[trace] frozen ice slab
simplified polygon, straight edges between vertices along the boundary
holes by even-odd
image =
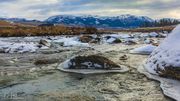
[[[138,71],[144,74],[149,78],[160,82],[160,86],[162,89],[164,94],[169,97],[178,101],[180,101],[180,81],[172,79],[160,77],[160,76],[149,73],[145,68],[144,64],[142,65],[138,68]]]

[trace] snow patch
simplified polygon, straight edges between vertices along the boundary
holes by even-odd
[[[37,44],[31,42],[27,43],[23,42],[19,43],[3,42],[0,42],[0,47],[2,50],[3,48],[5,52],[8,53],[21,53],[30,52],[34,52],[38,49]]]
[[[157,74],[156,69],[159,68],[159,69],[164,70],[164,67],[172,66],[175,67],[180,67],[180,46],[179,48],[180,39],[179,41],[180,35],[180,25],[178,25],[172,32],[162,43],[159,47],[155,49],[147,61],[146,65],[145,66],[148,71],[149,72],[153,74]],[[158,67],[157,66],[158,64]]]
[[[160,35],[155,32],[152,32],[148,34],[150,35],[148,36],[153,37],[158,37]]]
[[[110,37],[112,38],[107,39],[106,42],[108,43],[112,43],[117,39]]]
[[[150,45],[146,45],[138,48],[136,48],[130,51],[130,53],[143,54],[151,54],[156,47],[157,46]]]
[[[76,46],[83,47],[89,47],[89,44],[87,43],[83,43],[79,41],[77,37],[65,38],[67,37],[63,37],[59,39],[52,41],[55,43],[63,43],[63,46],[66,47]]]
[[[65,69],[69,69],[69,68],[72,64],[73,63],[69,60],[66,60],[63,64],[63,68]]]

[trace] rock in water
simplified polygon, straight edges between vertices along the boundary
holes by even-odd
[[[95,36],[91,35],[93,36],[89,35],[83,35],[79,37],[79,41],[85,43],[98,43],[102,40],[101,39],[99,36]]]
[[[159,34],[155,32],[151,32],[150,34],[149,32],[149,37],[158,37],[159,35]]]
[[[51,43],[46,40],[42,39],[41,39],[39,43],[39,44],[49,47],[51,46]]]
[[[133,45],[137,44],[135,41],[131,40],[126,40],[125,43],[127,45]]]
[[[64,64],[64,68],[69,69],[108,69],[119,68],[120,70],[120,66],[116,64],[112,61],[102,56],[94,55],[89,55],[87,56],[77,56],[71,59],[66,61]]]
[[[0,49],[0,53],[5,53],[5,49],[1,48]]]
[[[82,35],[84,36],[80,36],[79,39],[80,41],[84,43],[88,43],[93,40],[93,37],[88,35]]]
[[[126,55],[124,55],[120,57],[119,60],[127,60],[128,58],[128,56]]]
[[[104,37],[107,43],[112,44],[119,43],[123,42],[117,37],[109,36],[105,36],[107,37]]]
[[[155,49],[148,59],[145,65],[145,67],[148,71],[149,72],[153,74],[159,75],[165,77],[172,78],[180,80],[180,45],[179,47],[180,39],[180,25],[178,25],[172,32],[164,41],[159,47]]]

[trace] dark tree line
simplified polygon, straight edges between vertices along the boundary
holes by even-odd
[[[178,20],[176,20],[172,19],[174,20],[170,19],[160,19],[159,21],[155,21],[155,24],[154,25],[159,27],[163,26],[167,26],[180,24],[180,21]]]
[[[171,19],[159,19],[161,20],[156,20],[153,22],[143,22],[145,23],[141,26],[144,27],[159,27],[168,26],[180,24],[180,21],[179,20]]]

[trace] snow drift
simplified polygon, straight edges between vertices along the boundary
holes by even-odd
[[[38,49],[37,44],[36,44],[32,42],[27,43],[25,42],[18,43],[4,42],[1,41],[0,44],[0,50],[1,48],[4,52],[5,53],[21,53],[30,52],[34,52]]]
[[[157,46],[151,45],[147,45],[145,46],[141,46],[143,47],[136,48],[130,51],[130,53],[138,54],[142,54],[147,55],[151,54],[156,47]]]
[[[159,47],[155,49],[151,55],[150,55],[148,60],[147,61],[145,66],[149,73],[156,74],[162,76],[178,79],[180,79],[180,49],[179,45],[180,41],[180,25],[178,25],[166,39],[161,43]]]

